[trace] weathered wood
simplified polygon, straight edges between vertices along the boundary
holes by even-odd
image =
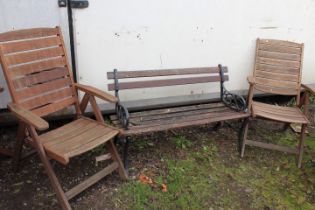
[[[49,124],[43,119],[39,117],[31,112],[23,108],[17,104],[11,103],[7,105],[9,106],[8,107],[11,112],[22,121],[26,123],[35,127],[36,129],[41,130],[45,130],[49,128]]]
[[[227,107],[222,103],[209,103],[205,104],[189,105],[177,107],[162,108],[160,109],[151,110],[136,112],[131,112],[130,115],[129,119],[138,118],[149,116],[158,116],[167,114],[176,113],[188,112],[198,110],[206,110],[214,108],[218,108]],[[110,118],[113,121],[117,120],[117,116],[115,115],[111,115]]]
[[[273,144],[267,143],[256,141],[250,140],[246,140],[246,144],[248,145],[255,146],[267,149],[280,151],[288,153],[297,154],[298,152],[297,150],[286,146],[284,146]]]
[[[53,47],[55,48],[40,49],[40,50],[25,52],[20,53],[16,54],[12,54],[5,56],[7,60],[7,64],[10,66],[11,65],[24,64],[22,63],[34,62],[39,60],[57,57],[65,55],[63,50],[62,47]]]
[[[197,77],[187,78],[175,79],[155,80],[147,81],[127,82],[123,82],[119,83],[119,90],[128,89],[142,88],[157,87],[169,86],[180,85],[191,84],[202,83],[215,82],[219,82],[220,80],[220,76],[211,76],[207,77]],[[115,84],[109,84],[107,89],[111,91],[115,89]],[[228,76],[226,75],[225,74],[224,79],[224,80],[228,80]]]
[[[60,67],[65,67],[66,65],[66,63],[64,57],[56,57],[58,58],[54,58],[47,60],[43,60],[36,62],[15,66],[10,68],[10,74],[12,78],[14,78],[18,76],[30,74],[43,71],[43,70],[47,70],[54,69]]]
[[[300,62],[296,61],[285,60],[279,59],[266,58],[262,57],[258,57],[256,61],[257,62],[261,64],[265,64],[275,66],[280,66],[280,67],[282,66],[292,68],[298,68],[300,66]]]
[[[109,102],[115,103],[119,100],[116,97],[109,94],[105,92],[90,86],[86,85],[79,84],[75,84],[75,86],[77,89],[89,94],[90,95],[94,96]]]
[[[33,85],[24,89],[20,90],[17,91],[16,95],[19,100],[24,100],[37,95],[43,94],[61,89],[67,87],[69,87],[72,83],[70,79],[71,78],[62,78],[47,82],[46,83]]]
[[[29,109],[34,109],[38,107],[42,107],[44,105],[50,104],[56,101],[58,101],[63,100],[68,98],[72,98],[73,96],[72,88],[70,87],[68,87],[66,88],[52,92],[29,99],[20,103],[24,108]]]
[[[63,78],[68,75],[68,72],[66,68],[60,67],[47,71],[43,71],[39,73],[30,75],[13,81],[14,86],[18,91],[18,89],[26,87],[35,85],[36,84],[48,82],[56,79]]]
[[[216,122],[231,120],[241,119],[244,118],[249,117],[249,114],[245,113],[235,113],[234,111],[234,114],[222,115],[218,117],[214,118],[210,118],[200,119],[189,121],[185,121],[183,122],[179,121],[176,123],[170,124],[166,124],[158,126],[154,125],[149,127],[147,126],[138,126],[128,130],[125,130],[124,133],[126,135],[136,135],[153,132],[162,131],[180,128],[195,126],[208,124]]]
[[[0,42],[14,41],[16,40],[27,39],[43,37],[58,35],[59,31],[57,27],[55,28],[40,28],[28,29],[18,30],[2,33],[0,35]]]
[[[200,74],[208,74],[219,73],[219,68],[217,67],[205,67],[199,68],[201,67],[197,67],[195,68],[191,68],[173,69],[153,70],[130,71],[117,71],[116,77],[119,79],[131,78],[146,77],[166,76],[179,75]],[[108,72],[107,74],[107,78],[110,79],[114,79],[114,73],[112,72]],[[225,73],[229,72],[227,67],[223,67],[224,74]]]
[[[301,59],[301,55],[297,54],[284,53],[278,52],[269,51],[259,50],[258,52],[258,56],[266,58],[270,58],[277,59],[285,60],[300,61]]]
[[[308,124],[309,122],[307,118],[298,107],[284,107],[272,105],[265,104],[257,102],[253,102],[253,114],[256,116],[262,117],[278,121],[292,123],[297,123]]]
[[[295,88],[284,88],[273,86],[267,86],[263,84],[257,84],[253,87],[257,90],[267,93],[275,94],[286,95],[297,95],[297,94],[299,91]]]
[[[117,162],[113,162],[108,166],[95,174],[83,182],[71,189],[65,193],[67,198],[68,199],[70,200],[71,199],[86,189],[93,185],[106,176],[111,173],[118,168],[118,166]]]
[[[31,40],[27,40],[12,42],[10,42],[3,44],[2,49],[4,54],[19,52],[32,50],[51,47],[62,45],[60,39],[56,36],[53,37],[46,37],[41,39]]]
[[[274,46],[282,46],[287,47],[300,48],[301,50],[301,44],[293,42],[283,40],[267,39],[259,39],[259,43],[262,44],[268,44]]]

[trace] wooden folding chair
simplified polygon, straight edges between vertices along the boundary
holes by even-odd
[[[0,57],[3,70],[13,102],[7,106],[11,111],[19,120],[19,124],[15,154],[15,161],[18,166],[22,147],[25,138],[36,149],[47,173],[51,182],[53,188],[63,209],[71,209],[68,200],[72,198],[107,175],[116,170],[118,171],[121,178],[128,179],[112,139],[118,135],[119,130],[104,123],[102,115],[96,103],[95,97],[99,98],[112,103],[117,102],[117,98],[104,92],[89,86],[74,83],[72,74],[66,53],[64,41],[59,27],[54,28],[41,28],[12,31],[0,34]],[[57,178],[48,159],[53,159],[64,165],[69,163],[70,158],[74,157],[91,150],[96,147],[105,143],[111,155],[113,162],[108,166],[102,170],[68,191],[64,192]],[[42,134],[37,133],[48,129],[49,125],[42,117],[70,106],[74,106],[76,113],[76,119],[72,122],[56,129]],[[90,102],[97,120],[96,121],[82,116],[87,106],[88,102]],[[79,90],[85,93],[80,105],[76,91]]]
[[[262,39],[257,39],[256,48],[256,56],[253,76],[247,78],[250,85],[248,96],[248,106],[251,111],[251,116],[286,123],[298,123],[302,125],[299,142],[297,148],[292,148],[285,146],[250,140],[247,139],[249,119],[245,120],[243,126],[243,138],[241,148],[241,157],[244,157],[245,145],[249,145],[296,154],[298,155],[298,167],[301,168],[305,130],[309,121],[305,112],[308,110],[308,93],[306,90],[303,102],[300,104],[301,78],[301,74],[303,58],[303,49],[304,45],[292,42],[278,40]],[[257,90],[262,92],[280,95],[289,95],[296,96],[296,103],[294,107],[286,107],[274,105],[253,101],[253,90]],[[299,105],[304,105],[304,114],[300,109]]]

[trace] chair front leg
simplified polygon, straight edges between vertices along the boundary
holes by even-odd
[[[35,147],[37,151],[41,161],[42,162],[50,180],[52,186],[57,196],[59,202],[63,210],[71,210],[71,207],[65,194],[58,180],[57,176],[56,176],[50,163],[43,147],[39,139],[36,131],[34,127],[32,127],[28,126],[28,130],[34,142]]]
[[[246,118],[243,123],[242,128],[242,135],[240,135],[242,139],[241,144],[241,158],[243,158],[245,150],[246,142],[248,134],[248,130],[250,119],[248,118]]]

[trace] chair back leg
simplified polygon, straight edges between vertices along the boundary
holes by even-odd
[[[302,164],[302,159],[304,147],[304,141],[305,131],[307,127],[307,125],[305,124],[303,124],[301,129],[300,138],[298,146],[298,168],[301,168]]]

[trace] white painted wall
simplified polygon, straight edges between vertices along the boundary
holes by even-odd
[[[105,90],[107,89],[106,71],[111,71],[115,68],[122,70],[133,70],[214,66],[221,63],[229,67],[231,77],[227,87],[233,90],[247,89],[246,76],[251,74],[253,69],[255,43],[256,37],[280,39],[305,43],[305,51],[303,75],[303,83],[315,83],[315,0],[309,0],[223,0],[135,0],[131,1],[123,0],[89,0],[90,6],[86,9],[74,11],[77,48],[78,75],[80,83],[89,84]],[[192,94],[209,92],[211,86],[203,84],[195,86],[151,89],[126,91],[122,93],[122,100],[134,100],[155,97]],[[212,85],[212,91],[218,91],[218,85]]]
[[[0,33],[12,30],[27,28],[44,27],[54,27],[60,25],[62,29],[67,47],[69,49],[68,21],[67,12],[66,8],[59,8],[57,0],[0,0]],[[8,102],[11,101],[6,85],[2,70],[0,65],[0,85],[5,87],[7,91],[0,95],[0,108],[6,108]]]

